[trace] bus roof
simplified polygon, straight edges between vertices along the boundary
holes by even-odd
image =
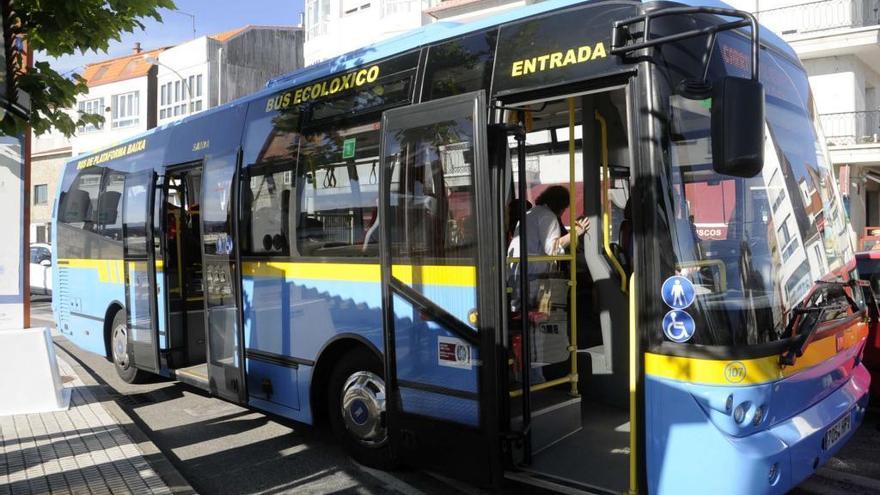
[[[402,34],[315,64],[269,80],[266,88],[297,85],[319,79],[420,47],[521,19],[572,6],[590,3],[597,3],[602,0],[549,0],[514,9],[469,23],[439,22],[426,25],[406,32]],[[763,44],[777,48],[795,58],[795,52],[778,36],[762,26],[759,33]],[[690,6],[701,6],[727,8],[732,9],[730,5],[717,0],[680,0],[675,3]]]
[[[522,19],[574,6],[593,3],[601,3],[608,0],[548,0],[508,11],[468,23],[444,22],[433,23],[339,56],[272,79],[267,82],[266,88],[228,103],[165,124],[100,148],[83,153],[71,158],[68,162],[75,162],[89,156],[135,140],[172,130],[178,126],[194,121],[208,118],[237,106],[243,105],[284,88],[300,85],[428,45]],[[781,38],[762,26],[760,30],[761,42],[785,53],[797,61],[797,55]],[[727,4],[717,0],[681,0],[674,2],[643,2],[647,4],[661,3],[667,6],[676,3],[682,5],[733,8]],[[639,2],[617,2],[638,4]]]

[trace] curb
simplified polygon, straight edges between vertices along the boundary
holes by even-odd
[[[106,410],[115,420],[141,452],[142,456],[165,483],[172,494],[193,494],[197,493],[166,456],[149,438],[135,422],[114,399],[114,395],[107,390],[109,386],[103,383],[99,383],[74,355],[70,353],[53,338],[56,351],[73,370],[84,384],[95,387],[101,392],[94,394],[96,398]]]
[[[870,489],[874,493],[880,493],[880,480],[859,475],[831,469],[824,467],[817,470],[816,474],[822,477],[833,481],[850,485],[854,487]]]

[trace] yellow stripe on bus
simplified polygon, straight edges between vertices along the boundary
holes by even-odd
[[[242,271],[245,276],[278,277],[297,279],[368,282],[379,283],[381,278],[380,264],[313,263],[256,261],[250,261],[242,263]],[[392,275],[407,284],[462,286],[472,287],[476,285],[476,268],[472,266],[410,265],[392,265]]]
[[[68,268],[87,269],[96,270],[99,282],[108,283],[122,283],[124,280],[124,269],[122,264],[122,260],[104,259],[61,259]]]
[[[311,263],[258,261],[260,262],[243,262],[242,271],[245,276],[282,277],[296,279],[371,282],[380,283],[380,264],[340,263]],[[472,287],[476,285],[476,268],[472,266],[438,265],[393,265],[392,270],[393,275],[406,284],[415,284]],[[124,260],[72,259],[63,259],[67,267],[81,269],[92,269],[97,271],[99,281],[106,283],[124,283]],[[164,268],[162,261],[156,261],[157,272]],[[134,262],[130,262],[129,270],[135,269]]]
[[[794,366],[781,366],[777,355],[753,359],[731,360],[716,360],[645,353],[645,374],[651,376],[708,385],[744,386],[761,384],[782,379],[822,363],[844,350],[860,344],[867,336],[867,324],[860,322],[851,326],[841,334],[833,335],[813,342],[808,345],[803,356],[799,357]]]

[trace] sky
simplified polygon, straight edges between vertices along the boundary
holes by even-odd
[[[174,0],[178,10],[195,16],[195,37],[213,34],[251,24],[278,25],[299,25],[304,0]],[[83,65],[131,53],[135,42],[140,42],[144,50],[176,44],[193,39],[192,17],[177,12],[161,9],[162,20],[161,24],[151,19],[143,20],[145,29],[123,34],[120,41],[111,41],[108,52],[88,52],[84,54],[77,54],[54,59],[36,53],[35,60],[49,60],[54,69],[62,74],[68,74],[75,71],[81,73]]]

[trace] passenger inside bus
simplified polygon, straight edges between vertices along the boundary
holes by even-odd
[[[629,197],[630,178],[625,95],[621,90],[527,104],[513,103],[504,120],[518,122],[526,129],[525,150],[518,150],[516,140],[509,138],[511,162],[508,183],[508,245],[509,343],[511,355],[510,389],[512,425],[514,430],[529,423],[531,450],[529,468],[546,474],[615,491],[624,491],[627,486],[629,433],[628,384],[629,307],[627,283],[634,266],[633,223]],[[527,255],[536,259],[528,261],[528,296],[520,297],[519,274],[519,228],[511,228],[522,204],[526,203]],[[519,167],[525,167],[526,187],[519,186]],[[526,382],[530,388],[527,410],[524,401]],[[524,151],[524,162],[519,162],[517,151]]]
[[[526,211],[527,250],[530,255],[546,255],[550,256],[564,253],[571,243],[572,235],[567,229],[560,216],[569,206],[569,190],[563,186],[556,185],[548,188],[537,197],[536,206]],[[514,229],[513,236],[508,245],[508,256],[518,258],[520,251],[520,234],[521,222]],[[535,262],[528,265],[530,274],[546,273],[550,268],[550,262]],[[590,223],[588,218],[579,218],[575,224],[576,236],[580,237],[589,229]],[[518,270],[514,264],[512,271],[514,279]]]

